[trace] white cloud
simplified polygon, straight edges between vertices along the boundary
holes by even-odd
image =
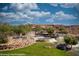
[[[6,6],[1,9],[6,10],[8,9],[8,6]]]
[[[56,20],[71,20],[69,19],[73,20],[71,19],[76,19],[78,18],[70,14],[66,14],[62,11],[58,11],[60,12],[56,12],[55,15],[52,15],[52,18]]]
[[[56,3],[52,3],[49,5],[56,7],[59,5]]]
[[[0,13],[0,17],[2,17],[6,20],[7,19],[12,19],[10,20],[14,19],[19,20],[17,19],[21,20],[20,19],[30,20],[34,21],[35,19],[39,18],[37,19],[44,17],[48,17],[50,14],[50,12],[38,11],[29,11],[28,13],[18,12],[14,13],[14,12],[7,13],[3,12]],[[33,19],[34,19],[34,20],[33,20]]]
[[[50,12],[38,11],[30,11],[28,14],[29,16],[34,17],[45,17],[50,15],[51,13]]]
[[[31,9],[29,10],[34,9],[38,9],[38,8],[37,4],[33,3],[12,3],[10,7],[11,8],[13,8],[17,10],[22,10]]]
[[[46,22],[53,23],[55,21],[51,18],[50,18],[46,20]]]
[[[48,22],[54,22],[56,20],[63,20],[61,21],[68,20],[76,19],[78,18],[70,14],[66,14],[62,11],[58,11],[60,12],[56,12],[55,14],[52,14],[50,18],[45,21]]]
[[[71,8],[76,7],[77,3],[52,3],[49,5],[56,7],[59,5],[61,6],[59,7],[67,8]]]
[[[14,21],[22,19],[27,20],[31,22],[37,19],[41,20],[39,19],[41,18],[45,18],[43,19],[47,21],[45,22],[49,22],[52,23],[56,20],[63,20],[61,21],[68,20],[76,19],[78,18],[70,14],[66,14],[62,11],[57,12],[54,14],[49,13],[51,12],[47,12],[41,11],[42,12],[36,11],[38,12],[34,11],[33,12],[31,11],[28,13],[24,13],[20,12],[14,13],[3,13],[5,12],[0,13],[0,17],[2,17],[7,21],[6,19],[12,20],[15,19]]]
[[[47,22],[51,22],[51,23],[55,21],[53,20],[71,20],[69,19],[73,20],[71,19],[76,19],[78,18],[70,14],[66,14],[62,11],[56,12],[55,14],[51,14],[51,12],[40,11],[36,10],[38,11],[33,11],[33,9],[39,9],[37,5],[38,4],[30,3],[25,4],[21,3],[22,4],[18,3],[14,4],[14,3],[9,6],[11,7],[4,7],[3,9],[5,10],[9,8],[10,9],[11,8],[15,10],[16,12],[17,13],[11,12],[7,13],[3,12],[0,13],[0,17],[3,17],[5,21],[7,19],[13,20],[14,18],[14,21],[22,19],[27,20],[29,20],[28,24],[29,23],[31,22],[32,24],[32,20],[33,21],[37,19],[41,20],[40,19],[40,18],[44,18],[46,21]],[[52,4],[53,6],[57,6],[59,4],[54,3],[56,4]],[[64,6],[62,4],[62,7],[66,7],[66,9],[68,5]]]
[[[75,7],[75,8],[79,13],[79,2]]]
[[[39,9],[37,4],[35,3],[11,3],[10,6],[6,6],[3,8],[1,9],[5,10],[12,9],[16,11],[20,11],[29,10],[27,9],[31,10],[35,9]]]
[[[28,15],[27,14],[19,13],[21,12],[17,13],[13,13],[13,12],[8,13],[2,12],[1,14],[0,12],[0,16],[4,18],[5,20],[9,19],[13,20],[14,18],[15,20],[22,19],[29,19]]]
[[[23,18],[30,19],[38,18],[45,17],[51,14],[49,13],[51,12],[38,11],[33,11],[33,9],[37,9],[38,10],[39,9],[37,5],[38,4],[32,3],[13,3],[9,6],[10,7],[6,6],[2,9],[7,10],[8,10],[8,8],[12,10],[15,10],[16,12],[17,13],[12,12],[8,13],[3,12],[5,13],[0,13],[0,15],[1,15],[6,18],[11,18],[18,19],[22,18],[21,19]]]
[[[0,16],[6,18],[4,19],[11,18],[13,19],[14,17],[16,19],[20,17],[18,16],[14,13],[8,13],[2,12],[1,11]]]
[[[72,8],[76,6],[78,4],[72,3],[63,3],[65,4],[60,4],[61,7],[68,8]]]

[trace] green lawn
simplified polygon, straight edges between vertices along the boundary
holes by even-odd
[[[70,53],[62,50],[59,50],[55,48],[46,48],[44,47],[51,44],[45,43],[37,43],[28,47],[18,49],[10,51],[0,51],[0,55],[20,55],[33,56],[65,56],[70,55]]]

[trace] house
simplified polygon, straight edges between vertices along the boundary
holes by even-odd
[[[63,32],[56,32],[55,34],[59,36],[64,36],[68,34],[69,33]]]
[[[40,40],[50,43],[56,43],[58,41],[54,38],[47,37],[41,36],[36,36],[38,37],[33,37],[34,40],[39,41],[37,40],[41,41]]]
[[[54,38],[51,38],[44,40],[49,43],[57,43],[57,40]]]

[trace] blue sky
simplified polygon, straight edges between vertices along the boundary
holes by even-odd
[[[45,3],[36,3],[38,4],[34,3],[0,3],[0,22],[7,23],[15,25],[24,24],[29,24],[27,23],[34,24],[55,24],[70,25],[79,25],[79,4],[75,3],[77,4],[73,3],[75,4],[69,3],[71,4],[65,3],[60,3],[62,4],[56,3],[49,3],[51,4]]]

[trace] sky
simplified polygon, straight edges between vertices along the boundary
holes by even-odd
[[[29,24],[52,24],[67,25],[79,25],[79,4],[77,3],[0,3],[0,22],[3,23],[8,23],[14,25]]]

